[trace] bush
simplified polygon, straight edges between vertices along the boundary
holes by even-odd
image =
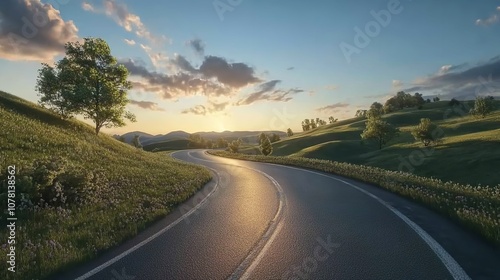
[[[35,161],[30,167],[19,171],[16,182],[17,189],[20,196],[25,198],[21,207],[30,207],[37,205],[40,207],[57,207],[68,208],[74,205],[81,205],[93,202],[99,198],[102,188],[108,184],[107,180],[103,172],[97,171],[93,172],[70,164],[62,158],[53,158],[51,159],[44,159]]]

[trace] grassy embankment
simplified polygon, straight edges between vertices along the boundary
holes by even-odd
[[[61,270],[96,257],[100,253],[132,237],[153,222],[166,215],[177,205],[192,195],[210,179],[210,173],[199,167],[178,162],[160,153],[155,154],[136,149],[105,135],[96,136],[90,126],[75,120],[66,121],[34,104],[0,91],[0,199],[2,207],[0,221],[6,221],[7,190],[6,174],[8,165],[15,165],[17,170],[16,183],[16,273],[7,272],[7,230],[5,226],[0,227],[0,245],[1,279],[41,279]],[[38,203],[42,197],[45,203]]]

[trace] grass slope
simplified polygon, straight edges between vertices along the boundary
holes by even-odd
[[[181,139],[177,140],[174,140],[164,141],[152,144],[146,145],[143,148],[144,150],[149,151],[156,151],[154,152],[161,151],[166,151],[179,150],[188,149],[190,141],[186,139]]]
[[[11,273],[6,270],[7,250],[6,242],[8,233],[5,225],[0,228],[1,243],[0,256],[2,279],[38,279],[47,277],[53,273],[93,258],[103,251],[118,244],[135,235],[149,224],[168,213],[178,204],[192,195],[210,179],[210,174],[205,169],[176,161],[159,153],[155,154],[136,149],[106,135],[95,136],[91,127],[81,122],[73,120],[67,121],[36,105],[6,93],[0,91],[0,183],[1,187],[0,198],[4,210],[6,205],[6,179],[7,166],[15,165],[18,172],[16,179],[17,230],[16,241],[16,273]],[[65,167],[79,168],[94,180],[100,179],[93,190],[94,194],[90,203],[57,207],[33,206],[21,206],[22,181],[29,179],[23,176],[36,160],[46,161],[48,167],[64,162]],[[7,211],[1,211],[1,220],[6,221]]]
[[[365,120],[357,119],[351,119],[338,122],[334,124],[322,126],[313,130],[296,134],[273,144],[273,155],[281,156],[313,158],[360,164],[382,168],[389,170],[410,172],[421,176],[437,178],[446,181],[450,180],[464,184],[472,184],[495,185],[500,182],[500,173],[497,168],[500,164],[500,111],[498,110],[483,119],[475,119],[460,112],[458,108],[452,112],[446,101],[424,104],[423,110],[409,109],[386,115],[383,118],[401,129],[401,135],[380,151],[374,144],[368,142],[362,143],[360,135],[365,127]],[[444,142],[434,147],[424,148],[422,144],[415,141],[411,134],[411,129],[419,123],[420,118],[429,118],[443,129],[445,135]],[[240,152],[251,154],[259,154],[258,149],[254,147],[245,147]],[[500,102],[497,101],[497,108],[500,107]]]

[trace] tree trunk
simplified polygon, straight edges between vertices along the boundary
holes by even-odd
[[[100,126],[96,124],[95,131],[96,135],[98,135],[101,127]]]

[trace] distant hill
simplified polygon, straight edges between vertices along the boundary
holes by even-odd
[[[204,138],[208,140],[216,140],[222,137],[223,138],[229,141],[234,140],[241,138],[243,142],[248,144],[257,143],[258,136],[261,132],[265,132],[266,134],[270,134],[274,133],[278,135],[283,138],[287,135],[285,132],[279,131],[230,131],[216,132],[213,131],[209,132],[197,132],[192,134],[197,134]],[[144,147],[159,143],[163,143],[176,140],[188,140],[191,134],[184,131],[176,131],[170,132],[166,134],[153,135],[139,131],[135,131],[133,132],[129,132],[122,135],[125,139],[127,143],[130,143],[135,136],[135,135],[139,135],[140,142]],[[172,145],[176,146],[183,142],[179,142]],[[119,138],[119,135],[115,135],[114,138]],[[155,148],[160,147],[158,146],[154,146]]]

